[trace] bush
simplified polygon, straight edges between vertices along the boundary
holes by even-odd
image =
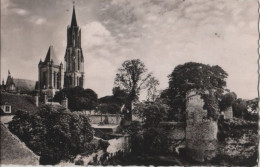
[[[104,114],[119,114],[121,109],[121,106],[117,105],[119,104],[113,103],[103,103],[98,106],[98,107],[101,113]]]
[[[219,151],[216,157],[213,161],[213,165],[236,166],[255,166],[257,163],[257,158],[259,138],[258,129],[258,122],[251,121],[247,121],[242,119],[235,118],[231,120],[220,119],[218,122],[218,149]]]
[[[57,93],[54,97],[53,100],[57,102],[61,102],[63,99],[65,94],[68,99],[68,108],[73,111],[90,110],[92,110],[96,108],[98,103],[97,95],[93,90],[89,89],[84,89],[80,87],[77,87],[73,88],[66,88]]]
[[[244,116],[247,112],[248,114],[247,108],[246,101],[242,99],[238,99],[233,103],[232,107],[233,109],[233,113],[234,117],[241,118],[243,118],[243,114]]]
[[[40,164],[54,164],[58,163],[61,159],[70,159],[80,153],[87,152],[88,144],[93,138],[92,130],[90,125],[86,116],[70,112],[61,107],[55,107],[46,105],[41,108],[38,112],[31,114],[27,112],[23,111],[19,111],[14,117],[9,126],[10,131],[16,135],[32,150],[37,154],[41,156]]]
[[[133,111],[134,111],[134,115],[135,113],[140,119],[144,120],[144,126],[147,127],[156,127],[159,123],[167,118],[169,112],[169,108],[168,105],[164,104],[160,101],[155,101],[157,102],[148,102],[140,103],[136,104],[136,105]]]
[[[231,107],[236,100],[237,98],[236,94],[233,92],[232,93],[228,93],[222,96],[222,98],[220,102],[220,107],[221,111],[225,110],[229,107]]]

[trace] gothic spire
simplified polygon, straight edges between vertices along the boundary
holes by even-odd
[[[71,28],[73,26],[77,26],[76,14],[75,13],[75,7],[73,3],[73,10],[71,24]]]
[[[52,45],[49,47],[49,48],[45,58],[44,63],[47,64],[49,62],[53,61],[55,65],[56,63],[57,65],[58,60],[56,56]]]

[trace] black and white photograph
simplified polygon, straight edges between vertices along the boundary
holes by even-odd
[[[7,167],[11,165],[26,166],[144,166],[259,166],[259,160],[259,71],[259,0],[254,0],[1,0],[0,24],[0,124],[1,128],[0,143],[0,166]]]

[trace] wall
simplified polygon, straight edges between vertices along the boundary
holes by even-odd
[[[216,156],[217,144],[217,135],[218,129],[217,122],[215,121],[209,120],[207,117],[207,110],[203,110],[204,103],[203,99],[201,99],[200,95],[196,94],[196,91],[192,91],[187,94],[186,113],[186,152],[187,156],[188,156],[194,160],[201,162],[208,161],[212,159],[212,158]]]
[[[122,136],[113,139],[107,140],[109,144],[109,145],[106,150],[107,151],[100,150],[87,156],[78,155],[74,160],[73,162],[68,162],[62,161],[57,165],[65,166],[63,165],[70,166],[74,165],[79,161],[83,162],[82,163],[81,165],[86,165],[90,164],[95,165],[102,165],[103,162],[101,161],[108,160],[111,158],[115,156],[119,153],[126,153],[130,151],[130,148],[129,143],[130,137],[126,135],[122,135]],[[100,139],[96,138],[98,140],[102,140],[104,139]]]
[[[164,145],[162,146],[158,146],[161,148],[154,148],[154,149],[168,153],[172,153],[176,152],[179,153],[179,148],[181,148],[185,147],[184,143],[185,139],[185,123],[181,122],[161,122],[158,127],[158,130],[163,133],[159,135],[161,136],[160,137],[164,136],[166,137],[166,141],[161,143]],[[164,150],[161,150],[162,149]]]
[[[110,144],[107,149],[107,152],[113,155],[117,153],[119,151],[124,152],[128,152],[130,151],[130,147],[129,145],[130,141],[128,140],[130,140],[130,136],[126,135],[123,136],[118,138],[113,138],[115,139],[108,140],[109,144]]]
[[[233,117],[233,111],[232,106],[227,108],[223,111],[224,115],[224,119],[232,119]]]
[[[90,120],[90,123],[93,124],[99,124],[100,122],[104,122],[105,118],[106,119],[108,120],[108,124],[120,124],[121,120],[121,116],[120,115],[112,114],[109,114],[105,115],[90,115],[88,116]]]
[[[217,142],[217,122],[211,121],[209,120],[208,122],[204,121],[205,122],[198,122],[194,124],[187,124],[186,131],[186,152],[187,156],[188,156],[194,160],[201,162],[208,161],[215,157],[216,156]]]

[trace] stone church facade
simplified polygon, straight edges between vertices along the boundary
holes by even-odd
[[[38,90],[39,90],[44,93],[46,93],[49,97],[53,97],[54,96],[56,91],[58,91],[63,88],[64,76],[64,70],[62,62],[59,64],[53,48],[53,46],[50,46],[48,51],[46,55],[46,57],[44,61],[40,60],[39,64],[38,65],[39,72],[38,76],[39,80],[37,84]]]
[[[83,87],[84,83],[84,58],[81,46],[81,30],[77,24],[76,16],[75,12],[75,8],[73,6],[73,11],[71,24],[67,29],[67,46],[64,61],[65,59],[65,71],[64,86],[67,88],[75,87],[78,86]]]
[[[65,52],[64,63],[64,67],[61,61],[60,64],[55,54],[53,46],[50,46],[45,59],[43,62],[40,60],[38,67],[39,74],[38,81],[36,85],[36,89],[40,92],[46,94],[51,98],[55,95],[56,92],[64,88],[72,88],[77,86],[84,87],[85,80],[84,71],[84,58],[81,46],[81,30],[77,23],[76,16],[75,8],[73,5],[73,11],[72,15],[71,24],[67,28],[67,46]]]

